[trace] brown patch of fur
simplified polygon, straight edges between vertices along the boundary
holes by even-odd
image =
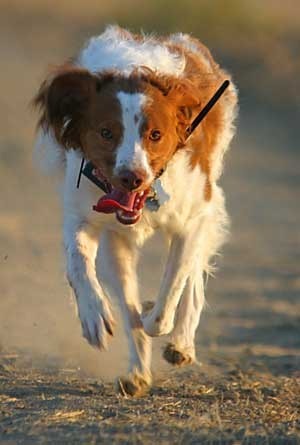
[[[144,83],[143,88],[144,92],[149,99],[143,109],[144,119],[140,132],[143,142],[143,147],[147,151],[148,159],[155,176],[158,175],[161,170],[165,168],[177,149],[184,146],[185,136],[186,129],[190,123],[190,118],[192,114],[189,109],[199,106],[199,99],[191,82],[187,79],[178,78],[167,75],[159,75],[149,69],[141,69],[140,77]],[[159,130],[161,134],[161,138],[156,141],[151,140],[150,135],[152,130]]]
[[[85,114],[81,132],[82,150],[86,158],[92,161],[94,165],[100,168],[104,175],[108,178],[112,178],[113,174],[113,170],[115,163],[116,150],[122,141],[123,133],[122,118],[120,104],[116,97],[114,88],[111,83],[104,83],[98,92],[91,97],[90,102]],[[109,129],[112,133],[112,138],[108,140],[102,137],[101,132],[102,129]]]
[[[45,130],[52,129],[58,142],[67,148],[72,147],[81,147],[80,133],[82,121],[85,112],[93,89],[96,90],[97,86],[97,79],[87,70],[76,67],[70,64],[65,64],[51,71],[47,79],[43,82],[37,95],[34,100],[34,105],[39,108],[41,113],[39,123]]]
[[[147,96],[152,99],[143,107],[144,120],[140,130],[143,143],[143,146],[147,153],[149,163],[155,176],[166,166],[176,150],[178,143],[178,137],[176,131],[176,109],[161,92],[161,91],[151,85],[147,89]],[[159,130],[161,134],[161,139],[157,141],[153,141],[149,138],[152,130]]]
[[[43,83],[34,101],[35,106],[39,108],[41,113],[39,123],[46,131],[51,128],[58,142],[67,149],[72,148],[77,148],[81,150],[87,159],[91,160],[95,165],[101,169],[106,176],[111,177],[114,165],[116,148],[121,142],[123,130],[121,119],[121,111],[119,102],[115,96],[113,85],[114,77],[113,73],[106,73],[101,76],[93,75],[89,71],[70,65],[64,65],[53,71]],[[113,135],[112,140],[107,140],[100,135],[103,128],[111,130]]]
[[[210,201],[212,194],[212,190],[210,174],[211,172],[211,159],[218,140],[221,136],[224,129],[224,116],[229,99],[234,103],[237,101],[234,93],[227,90],[222,97],[206,116],[199,126],[191,136],[187,144],[189,146],[191,155],[190,160],[191,169],[193,169],[199,166],[206,177],[204,193],[205,200]],[[192,115],[189,120],[192,122],[202,108],[209,100],[220,86],[224,80],[230,78],[219,66],[214,60],[209,50],[201,43],[197,39],[190,38],[190,41],[199,49],[199,53],[195,53],[182,48],[186,61],[186,65],[184,73],[184,77],[188,78],[193,87],[195,93],[199,99],[200,107],[195,107],[191,109]],[[187,121],[186,116],[181,114],[182,128],[186,128]],[[178,45],[173,45],[173,50],[177,51]]]
[[[191,147],[193,148],[191,153],[190,164],[192,168],[199,166],[206,176],[206,180],[204,192],[204,197],[207,201],[211,199],[211,182],[210,178],[211,164],[211,157],[223,127],[223,118],[222,108],[217,104],[208,114],[202,122],[199,127],[191,137]]]

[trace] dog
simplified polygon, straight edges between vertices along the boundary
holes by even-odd
[[[130,358],[128,374],[117,379],[117,388],[122,394],[136,396],[144,393],[151,387],[151,337],[170,335],[162,356],[172,365],[185,365],[196,361],[194,339],[204,302],[204,277],[212,270],[211,260],[224,242],[228,228],[223,192],[218,183],[223,163],[223,156],[229,145],[235,131],[234,122],[237,112],[237,91],[232,81],[226,91],[188,139],[187,129],[223,81],[231,78],[214,60],[209,50],[195,38],[180,33],[161,38],[133,34],[116,26],[109,26],[97,37],[91,38],[78,56],[50,71],[35,97],[34,102],[39,111],[36,154],[43,169],[48,173],[56,169],[64,171],[63,190],[63,205],[64,215],[63,232],[67,266],[67,277],[75,296],[83,335],[92,346],[101,349],[106,348],[115,328],[114,316],[109,298],[97,276],[96,261],[100,238],[101,242],[100,256],[110,271],[110,284],[120,303],[129,344]],[[164,273],[156,301],[142,304],[139,298],[137,271],[138,257],[142,244],[158,230],[164,233],[168,246],[168,255]],[[102,185],[101,189],[81,173],[84,161],[92,165],[92,177]]]

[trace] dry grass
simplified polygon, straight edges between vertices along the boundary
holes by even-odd
[[[0,433],[3,441],[15,441],[19,444],[44,443],[91,443],[153,444],[199,444],[296,445],[299,439],[299,408],[300,392],[299,381],[292,377],[272,377],[269,373],[262,374],[250,368],[243,370],[227,362],[231,369],[220,377],[209,378],[206,373],[194,370],[188,370],[181,374],[180,383],[177,372],[172,372],[168,379],[164,378],[157,381],[150,395],[141,399],[119,398],[115,393],[111,384],[104,384],[79,376],[77,372],[50,372],[44,369],[42,373],[35,370],[20,371],[10,358],[9,366],[0,373],[1,409]]]

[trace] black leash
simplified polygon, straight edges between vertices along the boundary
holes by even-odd
[[[77,188],[79,188],[82,174],[83,169],[85,160],[83,156],[82,159],[79,172],[77,182]]]
[[[204,118],[226,90],[230,83],[230,81],[226,79],[223,83],[212,97],[204,107],[199,113],[191,124],[186,130],[186,140],[190,137],[193,132],[198,126]]]

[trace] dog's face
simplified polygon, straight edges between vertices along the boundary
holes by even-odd
[[[70,67],[61,70],[49,83],[43,85],[37,101],[43,107],[43,121],[53,130],[58,141],[67,148],[80,148],[86,157],[97,166],[114,186],[131,190],[148,188],[153,180],[166,165],[183,140],[185,130],[189,123],[187,109],[200,104],[191,85],[186,81],[176,81],[156,76],[151,73],[123,78],[112,73],[101,76],[93,75],[86,70]],[[124,170],[137,175],[141,181],[137,187],[122,180]]]
[[[187,81],[181,81],[156,75],[151,72],[137,73],[125,78],[113,73],[96,76],[85,70],[73,67],[65,67],[43,85],[36,101],[42,108],[42,124],[51,128],[58,142],[66,148],[80,148],[86,159],[90,160],[113,187],[125,193],[141,193],[148,190],[154,180],[166,166],[175,152],[184,142],[185,131],[190,122],[192,114],[191,109],[196,109],[200,102],[191,84]]]

